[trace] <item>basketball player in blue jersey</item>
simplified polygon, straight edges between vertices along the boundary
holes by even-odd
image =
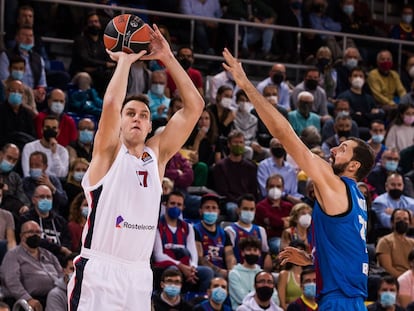
[[[88,201],[89,213],[82,237],[82,247],[80,255],[75,261],[75,275],[71,278],[68,288],[69,311],[80,310],[132,310],[147,311],[151,309],[152,275],[150,260],[156,232],[161,194],[161,182],[167,162],[183,145],[202,113],[204,102],[190,79],[174,56],[168,44],[155,25],[151,33],[150,54],[143,51],[136,54],[126,54],[122,52],[108,52],[110,56],[117,64],[114,74],[105,93],[102,113],[95,139],[91,164],[83,179],[82,184]],[[158,59],[163,63],[172,75],[181,95],[184,106],[174,114],[162,132],[147,140],[147,136],[151,131],[151,117],[147,98],[141,95],[125,99],[130,66],[139,59],[144,60]]]
[[[317,200],[313,212],[312,236],[313,256],[288,248],[279,255],[283,264],[289,261],[298,265],[314,264],[317,271],[317,285],[319,310],[366,310],[364,300],[367,295],[368,259],[366,244],[367,208],[364,198],[355,184],[369,173],[374,163],[374,153],[366,143],[356,138],[350,138],[331,150],[331,158],[329,163],[311,152],[301,141],[285,118],[259,94],[254,86],[247,78],[240,63],[225,48],[223,55],[225,59],[224,68],[231,73],[238,86],[245,91],[250,101],[273,136],[279,139],[287,152],[314,182],[315,192]]]

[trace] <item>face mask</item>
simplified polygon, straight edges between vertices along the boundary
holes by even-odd
[[[225,108],[229,109],[232,103],[232,99],[231,98],[223,97],[220,102],[220,105],[224,108]]]
[[[294,1],[296,2],[292,2],[290,5],[293,10],[301,10],[302,6],[302,2],[298,1]]]
[[[151,92],[159,96],[162,96],[164,94],[165,86],[164,84],[158,84],[156,83],[151,85]]]
[[[85,173],[86,172],[80,171],[76,171],[73,173],[73,177],[75,181],[80,182],[82,179]]]
[[[403,119],[404,124],[407,125],[411,126],[412,124],[413,122],[414,124],[414,116],[404,116]]]
[[[191,61],[186,58],[182,58],[184,59],[180,59],[179,62],[183,69],[186,71],[190,68],[192,64]]]
[[[11,75],[11,76],[13,79],[21,81],[22,80],[24,75],[24,71],[16,70],[12,70]]]
[[[303,293],[305,297],[311,298],[315,298],[316,294],[316,283],[315,283],[311,282],[313,283],[308,283],[303,285]]]
[[[377,135],[372,135],[372,137],[371,138],[374,143],[379,144],[383,141],[384,137],[384,135],[380,134],[375,134]]]
[[[404,221],[401,220],[401,221],[396,222],[395,227],[395,231],[399,234],[404,234],[408,232],[409,228],[409,224]]]
[[[353,79],[352,80],[351,84],[353,88],[360,89],[363,87],[364,83],[364,79],[360,77],[357,77]]]
[[[252,265],[257,263],[259,259],[259,256],[254,254],[245,254],[244,256],[244,260],[248,263],[246,264]]]
[[[393,199],[396,200],[400,199],[401,195],[402,195],[403,191],[399,189],[392,189],[388,191],[389,196]]]
[[[60,102],[52,102],[50,109],[52,112],[58,115],[60,115],[64,110],[64,104],[63,104]]]
[[[386,161],[385,164],[385,169],[390,172],[395,172],[397,170],[398,166],[398,162],[396,161]]]
[[[9,172],[13,169],[15,165],[4,159],[0,162],[0,171],[5,172],[3,173],[7,173]]]
[[[409,75],[413,80],[414,76],[414,66],[411,66],[408,72],[409,72]]]
[[[282,147],[273,147],[270,149],[273,156],[277,158],[284,158],[286,156],[286,152],[284,148]]]
[[[33,44],[31,42],[30,44],[20,43],[19,46],[20,49],[28,52],[29,51],[33,48]]]
[[[409,14],[406,14],[402,15],[402,21],[407,24],[411,24],[413,17],[413,16]]]
[[[79,141],[84,144],[88,144],[92,142],[93,138],[93,131],[87,130],[81,130],[79,133]]]
[[[345,61],[345,66],[350,70],[354,68],[358,65],[358,59],[354,58],[350,58]]]
[[[274,290],[272,287],[264,286],[262,287],[260,287],[256,288],[256,293],[260,301],[267,301],[272,297]]]
[[[395,292],[385,291],[387,292],[382,292],[380,295],[380,304],[384,307],[390,307],[394,305],[396,301],[396,294]]]
[[[338,130],[337,133],[338,137],[343,137],[348,138],[350,135],[350,131],[344,131]]]
[[[268,189],[268,197],[273,200],[277,200],[281,198],[282,194],[282,192],[279,188],[275,187]]]
[[[241,211],[240,215],[240,219],[243,223],[247,224],[251,224],[253,221],[255,216],[255,212],[249,211]]]
[[[245,150],[244,146],[240,145],[232,145],[230,149],[231,153],[236,156],[239,156],[244,154]]]
[[[214,212],[204,212],[203,215],[203,220],[206,224],[211,225],[215,224],[217,220],[218,216],[218,213]]]
[[[67,275],[69,281],[73,276],[75,274],[72,272],[68,274]]]
[[[316,80],[310,79],[306,79],[304,85],[305,83],[305,88],[311,91],[313,91],[317,88],[318,84],[318,81]]]
[[[320,58],[319,60],[318,58],[317,67],[318,67],[320,71],[322,71],[329,65],[330,61],[330,59],[326,58]]]
[[[283,74],[279,73],[275,73],[272,78],[273,83],[277,85],[278,85],[282,84],[280,83],[283,82],[284,78]]]
[[[214,302],[218,304],[222,304],[225,300],[227,298],[227,294],[226,290],[220,287],[215,287],[217,288],[212,289],[212,293],[211,297]]]
[[[57,134],[58,133],[54,130],[50,128],[43,130],[43,135],[46,140],[48,141],[52,138],[56,138]]]
[[[249,108],[250,104],[249,102],[240,102],[238,103],[239,107],[239,110],[242,112],[249,112]]]
[[[84,218],[87,218],[88,216],[89,209],[88,206],[83,206],[81,210],[81,213]]]
[[[43,170],[39,168],[31,168],[29,172],[29,173],[31,177],[32,178],[36,180],[40,178],[42,176],[43,172]]]
[[[298,110],[301,115],[306,118],[308,118],[310,113],[311,107],[308,103],[303,103],[300,101],[299,100],[298,106]]]
[[[352,15],[352,14],[354,11],[354,6],[352,5],[344,5],[343,8],[343,12],[347,15]]]
[[[8,99],[8,103],[13,106],[17,106],[21,104],[22,102],[23,95],[21,93],[13,92],[11,93],[9,93]]]
[[[278,101],[278,97],[274,95],[270,96],[267,96],[266,98],[271,104],[276,105],[277,105]]]
[[[181,290],[181,286],[173,285],[165,285],[164,289],[163,290],[166,295],[171,298],[176,297],[180,294]]]
[[[100,27],[96,26],[88,26],[87,28],[87,32],[92,35],[97,36],[95,35],[99,35],[100,31]]]
[[[176,206],[172,207],[171,207],[167,209],[167,213],[169,217],[170,218],[174,220],[178,218],[180,216],[181,212],[180,208],[179,208]]]
[[[384,61],[379,63],[378,62],[378,67],[381,71],[386,72],[390,71],[393,65],[393,62],[391,61]]]
[[[52,208],[52,200],[46,199],[42,199],[38,201],[38,208],[41,213],[45,213],[49,212]]]
[[[305,215],[301,215],[298,220],[299,225],[303,227],[304,228],[308,228],[310,225],[312,220],[312,216],[309,214],[303,214]]]
[[[40,244],[41,239],[40,236],[36,235],[32,235],[27,238],[26,241],[27,246],[33,249],[38,248]]]

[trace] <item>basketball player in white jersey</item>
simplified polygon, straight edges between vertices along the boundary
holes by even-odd
[[[174,57],[166,40],[155,25],[151,35],[150,54],[146,55],[144,50],[136,54],[115,53],[108,51],[111,58],[118,63],[105,94],[102,114],[95,138],[92,161],[82,183],[88,201],[89,211],[88,220],[82,235],[82,249],[79,257],[75,261],[75,275],[71,278],[68,288],[69,311],[80,310],[134,310],[147,311],[151,310],[152,274],[149,264],[157,226],[159,206],[162,191],[161,182],[167,162],[183,145],[202,113],[204,102],[193,83]],[[143,60],[158,59],[164,64],[176,83],[182,98],[184,105],[169,121],[164,130],[146,141],[146,137],[151,131],[151,117],[146,96],[140,96],[125,99],[130,65],[139,59]]]

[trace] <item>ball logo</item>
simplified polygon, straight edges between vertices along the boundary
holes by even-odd
[[[135,16],[132,20],[131,18],[130,25],[135,28],[139,26],[139,21]]]
[[[122,227],[121,225],[124,220],[124,219],[120,214],[116,219],[116,228],[122,228]]]

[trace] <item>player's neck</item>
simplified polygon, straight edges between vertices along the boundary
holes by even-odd
[[[142,156],[145,145],[146,144],[142,143],[133,144],[130,142],[126,142],[124,139],[123,142],[127,149],[129,154],[133,155],[138,158],[139,158]]]

